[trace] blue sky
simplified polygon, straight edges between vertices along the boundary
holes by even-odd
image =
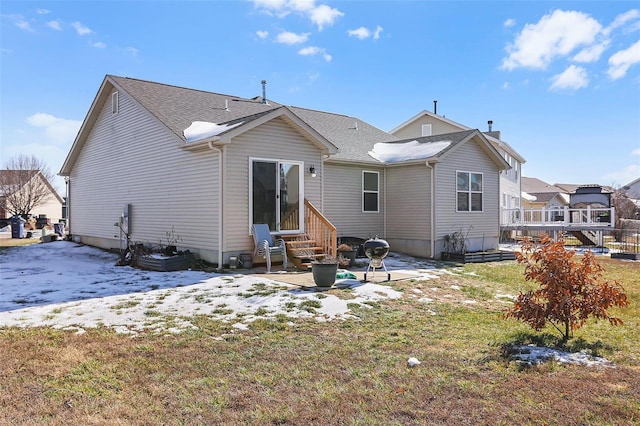
[[[262,94],[260,80],[267,79],[267,97],[284,104],[352,115],[388,131],[424,110],[433,111],[433,100],[438,100],[437,113],[469,127],[487,130],[487,120],[527,160],[522,173],[553,183],[597,183],[620,186],[640,177],[640,3],[636,1],[327,1],[314,0],[156,1],[1,1],[0,6],[0,137],[2,164],[17,153],[36,154],[57,174],[106,73],[251,98]]]

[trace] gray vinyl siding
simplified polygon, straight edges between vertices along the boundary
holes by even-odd
[[[436,165],[436,224],[437,232],[436,239],[441,250],[443,237],[459,231],[468,238],[468,251],[474,251],[491,248],[497,244],[499,233],[499,199],[500,195],[499,186],[499,171],[497,166],[477,144],[471,140],[459,146],[456,150]],[[483,173],[483,212],[456,212],[456,171],[462,171]]]
[[[118,228],[114,226],[121,214],[125,204],[132,203],[132,216],[130,220],[133,241],[151,245],[168,244],[167,232],[179,239],[176,246],[204,252],[206,260],[215,260],[212,250],[217,249],[217,208],[219,201],[217,193],[218,159],[214,151],[187,152],[179,148],[180,141],[125,94],[119,92],[119,114],[112,114],[110,95],[103,106],[70,175],[70,217],[71,233],[101,246],[119,247]]]
[[[430,197],[431,185],[431,170],[423,164],[388,168],[387,173],[386,191],[387,195],[387,216],[386,237],[393,250],[416,256],[427,257],[431,256],[430,249],[431,227],[431,201]]]
[[[248,131],[237,137],[225,148],[225,193],[224,197],[225,215],[224,231],[225,252],[253,251],[254,247],[253,239],[250,235],[249,200],[249,176],[250,158],[303,161],[304,189],[305,198],[320,209],[322,171],[320,166],[322,161],[320,151],[312,142],[305,138],[283,119],[277,118]],[[308,171],[311,165],[316,166],[317,175],[314,179]]]
[[[345,165],[333,163],[325,163],[324,168],[325,175],[324,180],[324,208],[323,213],[337,227],[338,237],[348,237],[367,238],[376,236],[383,237],[384,229],[384,176],[385,170],[380,167]],[[362,170],[379,172],[379,212],[362,212]]]
[[[387,238],[418,239],[430,239],[430,171],[425,164],[389,168],[387,172]]]
[[[440,121],[428,116],[423,116],[405,127],[393,133],[393,135],[401,139],[417,138],[422,136],[422,124],[432,124],[432,135],[437,135],[446,133],[459,132],[462,128]]]

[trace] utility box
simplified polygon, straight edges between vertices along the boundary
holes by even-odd
[[[243,268],[247,269],[251,269],[253,266],[252,254],[244,253],[239,255],[239,261]]]
[[[230,269],[236,269],[238,266],[238,257],[236,256],[230,256],[229,259],[229,265]]]

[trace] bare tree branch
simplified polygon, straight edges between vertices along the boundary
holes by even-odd
[[[52,196],[53,187],[50,182],[55,178],[53,174],[45,163],[33,155],[20,154],[10,159],[6,164],[4,170],[0,171],[0,201],[7,212],[11,215],[24,215],[29,214],[35,208],[48,202]]]

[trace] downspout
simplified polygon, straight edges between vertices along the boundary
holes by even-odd
[[[214,139],[207,142],[210,149],[218,153],[219,162],[218,175],[218,195],[219,195],[218,212],[218,271],[221,271],[223,267],[223,208],[224,204],[223,197],[223,149],[213,146]]]
[[[427,162],[425,164],[430,170],[430,182],[431,186],[430,191],[430,248],[431,259],[435,259],[435,242],[434,238],[436,230],[435,229],[435,207],[434,205],[435,195],[434,166],[433,166]]]
[[[387,209],[386,211],[387,204],[386,200],[387,188],[386,172],[387,170],[385,167],[383,170],[383,210],[383,232],[384,238],[387,238]]]

